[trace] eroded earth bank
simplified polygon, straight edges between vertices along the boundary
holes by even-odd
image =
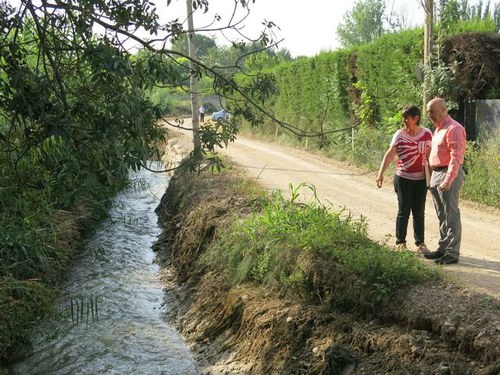
[[[488,374],[498,374],[500,370],[500,333],[499,302],[496,298],[447,282],[419,285],[406,289],[376,308],[363,302],[363,288],[353,275],[351,279],[339,278],[332,265],[319,261],[310,268],[308,276],[322,296],[307,302],[248,284],[231,287],[223,274],[207,267],[201,259],[211,241],[236,217],[243,217],[254,211],[255,203],[238,189],[242,177],[236,172],[216,174],[183,171],[174,175],[157,211],[163,231],[155,246],[163,284],[167,292],[165,317],[183,336],[190,346],[203,374]],[[352,294],[360,297],[356,304],[337,306],[334,295],[341,288],[351,288]]]

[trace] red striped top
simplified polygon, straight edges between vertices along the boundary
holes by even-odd
[[[432,134],[430,130],[422,127],[420,133],[414,136],[409,135],[404,129],[398,130],[394,135],[391,142],[391,147],[395,147],[398,157],[396,165],[396,175],[412,180],[420,180],[425,178],[423,167],[426,158],[425,156],[431,146],[432,140]]]

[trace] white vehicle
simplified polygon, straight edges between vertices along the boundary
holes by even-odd
[[[228,111],[224,109],[221,110],[216,112],[213,112],[212,115],[212,119],[216,121],[223,119],[225,120],[229,118],[230,115]]]

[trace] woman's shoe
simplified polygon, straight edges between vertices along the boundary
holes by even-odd
[[[421,254],[425,256],[425,254],[429,254],[430,252],[430,251],[426,245],[425,242],[418,244],[416,250],[417,254]]]
[[[402,242],[404,243],[400,243],[396,244],[395,249],[397,251],[407,251],[408,249],[406,243],[407,242]]]

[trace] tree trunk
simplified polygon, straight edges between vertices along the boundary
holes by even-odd
[[[201,145],[199,133],[199,117],[198,110],[199,106],[198,93],[198,79],[196,73],[196,64],[191,60],[195,60],[194,28],[193,17],[192,0],[186,0],[187,7],[188,27],[188,48],[190,60],[190,67],[191,71],[190,78],[190,91],[192,114],[193,142],[193,148],[194,156],[197,157],[201,155]]]

